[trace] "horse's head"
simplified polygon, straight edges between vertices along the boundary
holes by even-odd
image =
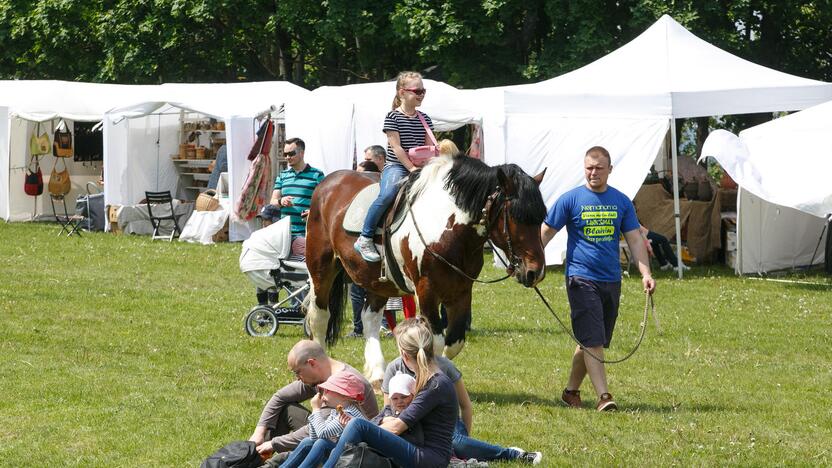
[[[540,234],[540,228],[546,214],[546,208],[539,187],[546,170],[532,178],[513,163],[497,167],[498,187],[489,199],[483,213],[489,236],[494,244],[508,256],[509,270],[513,272],[518,281],[527,287],[532,287],[541,281],[545,274],[545,256]]]

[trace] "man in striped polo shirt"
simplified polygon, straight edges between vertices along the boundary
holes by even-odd
[[[324,177],[323,172],[311,166],[304,161],[305,143],[299,138],[291,138],[286,141],[283,155],[287,159],[289,167],[281,172],[275,180],[274,190],[269,204],[279,207],[281,219],[287,216],[291,217],[291,230],[293,239],[297,237],[305,237],[306,229],[306,218],[310,206],[312,193]]]

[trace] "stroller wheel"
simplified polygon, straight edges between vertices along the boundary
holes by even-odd
[[[245,330],[250,336],[261,337],[273,336],[279,327],[279,323],[271,307],[261,305],[252,309],[247,316],[245,320]]]

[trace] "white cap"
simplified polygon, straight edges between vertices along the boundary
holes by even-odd
[[[389,395],[398,394],[405,396],[411,395],[414,391],[416,382],[413,377],[400,371],[393,377],[392,377],[389,383]]]

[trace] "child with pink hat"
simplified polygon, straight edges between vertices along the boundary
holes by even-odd
[[[350,372],[342,371],[330,376],[325,382],[318,384],[319,398],[312,400],[313,411],[308,418],[309,426],[309,437],[302,440],[296,449],[292,451],[288,459],[280,467],[316,467],[325,460],[336,443],[344,429],[341,416],[343,414],[353,418],[367,419],[357,404],[364,400],[365,385],[358,376]]]

